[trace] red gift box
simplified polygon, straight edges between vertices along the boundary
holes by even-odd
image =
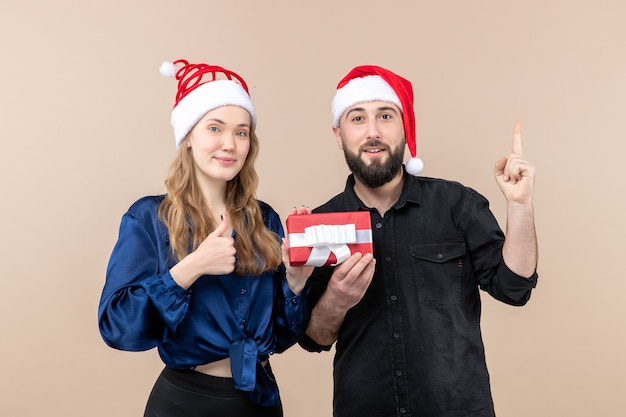
[[[360,252],[364,254],[373,252],[371,224],[369,211],[358,211],[356,212],[340,212],[291,215],[286,218],[286,225],[288,234],[290,263],[294,266],[317,266],[338,265],[350,257],[353,253]]]

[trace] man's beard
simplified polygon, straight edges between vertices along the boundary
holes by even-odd
[[[351,153],[345,145],[343,146],[345,159],[349,168],[356,178],[365,185],[371,188],[377,188],[391,181],[398,173],[402,166],[404,154],[404,146],[399,146],[393,150],[386,145],[377,140],[370,140],[363,146],[384,148],[390,155],[385,162],[375,160],[371,160],[369,165],[365,164],[360,158],[359,154]]]

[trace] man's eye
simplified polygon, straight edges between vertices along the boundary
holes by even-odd
[[[389,114],[382,114],[381,117],[382,119],[387,120],[391,119],[391,115]]]
[[[363,120],[364,119],[360,116],[356,116],[351,120],[354,122],[359,122]]]

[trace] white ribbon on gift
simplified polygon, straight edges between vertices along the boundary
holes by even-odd
[[[332,225],[323,224],[306,227],[304,233],[290,233],[288,236],[290,247],[312,247],[312,251],[304,265],[311,266],[323,266],[326,262],[331,254],[334,253],[337,260],[332,266],[338,265],[348,259],[352,255],[348,244],[363,243],[372,243],[372,234],[370,229],[364,230],[356,230],[355,224]]]

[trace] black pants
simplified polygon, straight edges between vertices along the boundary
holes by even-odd
[[[166,367],[156,381],[148,400],[144,417],[279,417],[283,416],[281,403],[274,407],[265,407],[252,403],[245,392],[239,391],[234,388],[232,378],[215,377],[191,370],[176,370]],[[272,371],[268,367],[268,372]]]

